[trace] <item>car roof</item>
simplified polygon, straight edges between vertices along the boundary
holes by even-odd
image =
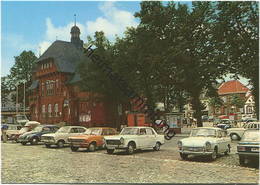
[[[192,129],[197,129],[201,128],[205,129],[209,129],[222,130],[221,128],[213,127],[196,127],[198,128],[194,128]]]
[[[89,128],[86,129],[114,129],[116,128],[108,127],[91,127]]]
[[[131,126],[127,127],[124,128],[151,128],[153,127],[141,126]]]

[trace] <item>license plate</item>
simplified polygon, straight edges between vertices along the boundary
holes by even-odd
[[[259,148],[251,148],[251,151],[254,152],[259,152]]]

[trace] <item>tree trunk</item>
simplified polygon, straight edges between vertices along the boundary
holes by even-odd
[[[255,111],[257,118],[258,121],[259,119],[259,81],[260,80],[257,79],[253,80],[253,88],[252,93],[254,98],[255,104]]]
[[[202,112],[201,110],[203,106],[202,105],[199,97],[199,93],[193,94],[195,93],[191,94],[191,104],[194,111],[193,115],[194,119],[195,117],[197,121],[197,126],[200,127],[204,126],[202,125],[202,121],[201,116],[202,116]]]

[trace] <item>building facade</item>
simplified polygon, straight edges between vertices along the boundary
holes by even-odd
[[[37,65],[33,72],[33,82],[30,88],[31,92],[29,100],[31,119],[41,122],[43,124],[56,124],[61,122],[65,122],[69,125],[80,125],[88,127],[97,126],[109,126],[116,127],[115,123],[113,123],[114,118],[110,115],[109,102],[101,101],[101,95],[82,91],[79,87],[79,83],[81,79],[79,73],[77,73],[77,67],[80,62],[92,62],[83,53],[83,42],[80,38],[80,30],[75,24],[71,29],[71,41],[69,42],[57,40],[49,47],[37,61]]]

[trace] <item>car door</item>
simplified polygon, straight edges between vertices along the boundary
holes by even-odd
[[[74,136],[78,135],[79,133],[78,128],[74,127],[72,128],[70,128],[69,132],[66,136],[66,138],[64,138],[66,143],[68,143],[68,138]]]
[[[146,129],[144,128],[140,128],[139,130],[139,134],[137,136],[137,144],[138,148],[146,148],[148,145],[149,140],[147,140]]]
[[[146,128],[147,140],[148,147],[154,147],[156,143],[156,136],[152,129],[150,128]]]

